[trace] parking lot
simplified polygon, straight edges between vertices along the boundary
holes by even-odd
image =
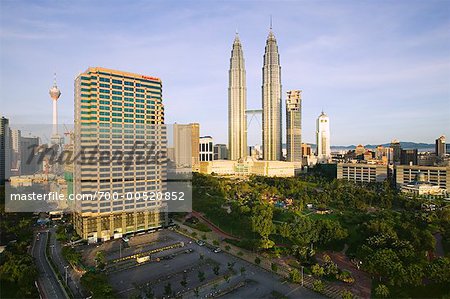
[[[106,271],[110,283],[120,298],[128,298],[135,295],[150,292],[157,298],[181,297],[188,298],[222,297],[227,298],[245,297],[274,298],[274,294],[281,294],[291,298],[317,298],[321,296],[300,286],[281,281],[280,277],[222,251],[217,253],[213,252],[215,248],[207,244],[200,246],[189,238],[170,230],[160,230],[160,231],[138,236],[131,237],[127,245],[121,240],[110,241],[99,245],[91,245],[83,248],[83,255],[85,260],[90,259],[92,264],[97,251],[103,250],[108,264]],[[143,259],[141,263],[137,263],[137,258]]]

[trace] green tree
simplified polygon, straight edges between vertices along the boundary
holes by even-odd
[[[341,295],[342,299],[350,299],[354,298],[354,296],[352,292],[348,290],[344,290]]]
[[[320,280],[315,280],[313,283],[313,290],[319,293],[322,293],[324,290],[324,283]]]
[[[442,257],[432,261],[427,267],[426,270],[428,278],[432,280],[436,283],[450,283],[450,258],[446,257]]]
[[[273,231],[274,228],[272,220],[273,220],[273,212],[272,207],[263,204],[259,204],[252,207],[251,225],[252,231],[257,233],[261,236],[260,247],[266,249],[273,247],[274,243],[269,240],[269,236]]]
[[[260,265],[261,261],[261,259],[257,256],[255,259],[255,263],[258,265]]]
[[[204,272],[199,270],[198,273],[198,278],[200,282],[203,282],[205,279],[205,274]]]
[[[234,269],[233,270],[235,263],[236,262],[228,262],[228,269],[229,271],[233,271]]]
[[[289,274],[290,280],[295,283],[297,283],[301,282],[301,277],[300,273],[297,268],[296,270],[295,268],[293,269],[289,272]]]
[[[320,278],[321,277],[325,274],[324,268],[319,265],[320,264],[316,264],[311,267],[311,271],[313,275]]]
[[[164,293],[166,296],[170,296],[172,293],[171,283],[169,281],[164,287]]]
[[[219,275],[220,265],[216,264],[213,268],[213,271],[215,275]]]
[[[375,295],[378,297],[385,298],[389,296],[390,294],[389,288],[385,285],[383,284],[379,284],[375,289]]]
[[[272,263],[271,266],[272,271],[276,273],[278,270],[278,265],[276,263]]]
[[[187,274],[185,273],[183,273],[183,276],[181,281],[180,282],[180,283],[182,287],[186,287],[187,285]]]

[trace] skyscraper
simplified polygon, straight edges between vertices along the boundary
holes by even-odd
[[[236,34],[231,53],[229,76],[228,101],[228,139],[230,158],[232,160],[238,160],[238,159],[247,157],[247,137],[246,110],[246,78],[244,58],[242,47],[238,34]]]
[[[11,130],[12,144],[12,172],[14,169],[14,175],[20,175],[20,165],[21,161],[20,157],[21,153],[21,146],[20,148],[21,140],[21,130],[16,129],[12,129],[14,130]]]
[[[160,199],[144,201],[143,192],[152,193],[165,192],[166,184],[165,150],[166,142],[166,133],[164,123],[164,108],[162,100],[162,81],[158,78],[97,67],[93,67],[80,74],[75,81],[75,111],[74,152],[79,153],[83,151],[96,155],[93,162],[81,160],[74,164],[74,195],[102,194],[92,200],[75,200],[74,226],[78,234],[84,239],[94,242],[98,239],[107,240],[112,237],[118,238],[125,234],[160,227],[167,221],[167,205]]]
[[[392,160],[393,164],[400,164],[401,156],[401,152],[402,150],[401,145],[399,140],[395,139],[391,141],[390,149],[391,147],[392,149],[393,155]]]
[[[11,130],[9,126],[9,119],[2,116],[0,120],[0,184],[3,184],[6,179],[7,181],[10,177],[12,148],[11,145]]]
[[[286,127],[287,145],[287,161],[292,162],[301,162],[302,160],[301,125],[301,90],[292,90],[287,92],[286,107],[286,121],[287,129]]]
[[[316,142],[317,146],[316,151],[318,162],[325,163],[329,161],[331,157],[330,142],[330,133],[329,118],[323,111],[320,115],[317,120],[316,131]]]
[[[435,145],[435,149],[436,157],[445,157],[446,153],[446,141],[445,136],[441,135],[438,139],[436,139]]]
[[[400,163],[402,165],[418,165],[418,150],[416,149],[403,149],[401,150]]]
[[[199,123],[192,123],[190,124],[173,124],[174,139],[174,156],[175,162],[177,167],[185,167],[187,166],[192,167],[193,172],[199,170]]]
[[[266,41],[265,52],[263,60],[263,70],[262,99],[263,116],[262,118],[263,134],[262,138],[263,148],[263,160],[281,160],[282,154],[282,109],[281,94],[282,90],[281,81],[281,69],[277,43],[271,27]]]
[[[21,164],[20,171],[20,175],[30,175],[34,174],[40,170],[42,170],[42,164],[38,163],[38,159],[35,157],[37,154],[37,149],[40,143],[39,137],[20,137],[20,158]]]

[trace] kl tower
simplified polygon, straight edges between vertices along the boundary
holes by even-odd
[[[50,88],[49,93],[52,100],[53,106],[53,114],[52,129],[51,144],[53,145],[57,145],[61,147],[63,141],[61,137],[58,133],[58,123],[57,106],[57,102],[61,94],[61,93],[56,83],[56,74],[55,72],[54,79],[54,83],[52,88]]]

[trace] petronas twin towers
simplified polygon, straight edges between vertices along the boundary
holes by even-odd
[[[263,61],[262,106],[263,110],[262,119],[262,134],[263,160],[281,160],[282,156],[282,114],[281,91],[281,70],[277,43],[271,27],[266,41],[265,52]],[[236,34],[231,54],[229,76],[228,103],[228,127],[229,160],[238,160],[247,156],[247,135],[246,112],[246,76],[242,46],[238,35]]]
[[[246,112],[246,95],[247,91],[246,86],[246,77],[244,60],[242,46],[237,33],[236,35],[231,54],[229,75],[228,104],[228,122],[229,126],[228,131],[229,157],[230,160],[238,160],[247,156],[247,135]]]

